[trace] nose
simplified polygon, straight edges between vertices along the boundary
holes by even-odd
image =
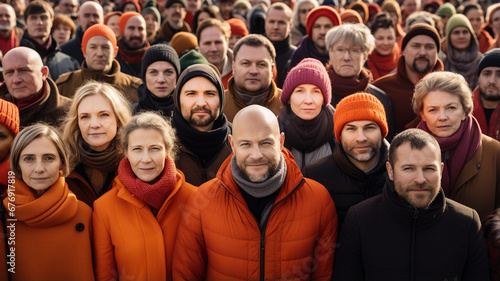
[[[262,158],[263,156],[261,152],[259,147],[258,146],[254,146],[252,149],[250,156],[251,159],[254,160],[258,160]]]
[[[206,105],[207,103],[205,97],[206,96],[202,93],[198,95],[196,101],[196,105],[202,107]]]
[[[418,184],[422,184],[426,182],[426,181],[423,170],[421,169],[417,169],[416,172],[415,179],[414,177],[414,182]]]
[[[91,120],[90,125],[92,128],[96,128],[100,127],[101,124],[99,120],[97,119],[99,118],[91,117]]]
[[[350,51],[351,50],[347,49],[344,51],[343,58],[345,60],[350,60],[351,58]]]
[[[359,142],[363,142],[367,140],[367,138],[365,134],[364,130],[360,129],[357,134],[356,141]]]
[[[497,80],[496,82],[496,76],[497,75],[493,74],[489,76],[488,82],[491,84],[496,84]]]
[[[257,73],[258,71],[256,63],[251,63],[249,70],[251,73]]]
[[[43,159],[37,159],[35,163],[34,172],[38,174],[42,174],[45,170],[42,160]]]
[[[148,151],[146,150],[144,150],[141,156],[141,162],[143,163],[147,163],[151,162],[151,158]]]
[[[313,102],[312,96],[311,92],[308,91],[308,93],[307,91],[304,97],[304,103],[308,104],[312,104]]]
[[[217,48],[215,43],[213,43],[215,42],[211,43],[210,47],[210,51],[214,52],[217,51]]]
[[[447,118],[446,110],[442,109],[439,111],[439,119],[442,120],[446,120]]]

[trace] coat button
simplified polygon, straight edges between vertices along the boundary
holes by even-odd
[[[481,164],[477,164],[476,167],[477,165],[477,169],[480,169]]]
[[[78,223],[76,226],[76,230],[80,232],[84,230],[85,228],[84,224],[82,223]]]

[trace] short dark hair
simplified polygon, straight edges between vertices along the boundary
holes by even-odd
[[[371,33],[374,35],[376,31],[382,28],[383,29],[387,29],[392,28],[395,30],[390,14],[387,12],[379,12],[375,17],[375,19],[371,27]]]
[[[396,160],[396,151],[402,144],[409,143],[412,149],[422,150],[422,149],[430,144],[434,145],[438,151],[439,158],[439,162],[441,162],[441,150],[439,144],[435,138],[428,133],[420,129],[408,129],[398,134],[397,134],[391,143],[389,151],[389,162],[393,168]]]
[[[233,53],[235,60],[237,55],[237,54],[242,45],[246,45],[256,47],[265,46],[272,58],[273,63],[274,62],[276,57],[276,52],[274,47],[270,40],[265,37],[265,36],[257,34],[249,34],[238,41],[235,45],[233,49]]]
[[[39,0],[38,0],[31,2],[26,8],[24,13],[24,17],[25,21],[27,21],[29,16],[32,15],[37,14],[41,14],[47,12],[52,20],[53,18],[54,20],[54,11],[53,9],[48,2]]]
[[[224,36],[227,42],[231,34],[230,25],[226,22],[221,22],[220,20],[212,18],[207,18],[200,23],[196,31],[196,36],[198,39],[198,44],[200,44],[201,33],[202,33],[204,29],[211,27],[215,27],[219,29]]]

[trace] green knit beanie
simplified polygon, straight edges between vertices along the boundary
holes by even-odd
[[[161,16],[159,11],[156,6],[157,5],[156,0],[148,0],[145,4],[144,8],[143,8],[141,13],[144,17],[147,14],[151,13],[155,15],[157,19],[158,22],[161,22]]]
[[[448,2],[444,4],[440,6],[441,7],[437,10],[436,14],[439,16],[445,15],[452,16],[456,14],[456,10],[454,6],[450,3]]]
[[[449,37],[451,33],[452,30],[457,27],[466,27],[469,31],[471,34],[471,36],[475,38],[475,34],[469,20],[468,19],[465,15],[461,14],[455,14],[448,20],[446,28],[446,36],[448,41],[450,40]]]
[[[191,65],[196,64],[202,64],[209,65],[209,63],[206,59],[205,57],[195,50],[191,50],[180,58],[180,61],[181,73],[188,67]]]

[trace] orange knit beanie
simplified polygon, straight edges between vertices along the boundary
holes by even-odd
[[[341,144],[340,135],[345,124],[353,121],[368,120],[376,122],[380,126],[384,139],[388,133],[388,127],[384,108],[381,102],[374,96],[364,92],[349,95],[344,98],[337,104],[334,116],[334,128],[336,140]]]
[[[120,34],[121,32],[122,36],[125,29],[127,23],[129,19],[135,16],[137,16],[141,17],[143,16],[139,13],[135,12],[127,12],[122,15],[121,16],[119,20]]]
[[[19,133],[20,120],[18,107],[14,104],[10,102],[0,99],[0,124],[4,125],[5,127],[11,131],[14,137]]]
[[[82,38],[82,49],[83,55],[86,55],[86,48],[88,41],[91,38],[95,36],[103,36],[110,40],[114,48],[115,47],[117,46],[117,42],[115,33],[113,32],[111,28],[103,24],[94,24],[86,30]]]

